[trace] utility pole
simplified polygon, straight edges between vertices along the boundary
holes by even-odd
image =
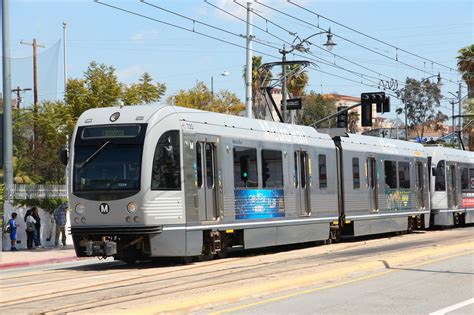
[[[33,172],[36,176],[38,171],[37,162],[38,157],[37,154],[37,150],[39,146],[39,133],[37,121],[39,112],[38,103],[38,97],[37,74],[37,47],[45,48],[45,45],[37,45],[36,36],[33,40],[33,43],[28,43],[21,41],[21,44],[29,45],[33,47],[33,77],[34,83],[33,81],[34,109],[34,115],[33,130],[34,142],[33,140],[34,145],[33,168]]]
[[[67,44],[66,39],[67,39],[66,35],[67,35],[66,31],[67,27],[67,23],[65,20],[63,23],[63,47],[64,67],[64,102],[66,106],[66,102],[67,82],[67,50],[66,46]]]
[[[246,46],[246,77],[245,81],[246,85],[246,117],[252,118],[252,60],[252,38],[253,40],[252,31],[252,11],[251,7],[252,3],[247,1],[247,23]]]
[[[20,109],[20,105],[22,101],[21,92],[30,91],[31,91],[31,88],[27,88],[21,89],[20,86],[17,86],[17,88],[12,90],[16,95],[17,101],[17,110],[19,113]]]
[[[11,96],[11,74],[10,51],[10,34],[9,11],[9,0],[2,0],[2,47],[3,61],[2,59],[3,67],[3,156],[3,164],[4,176],[3,178],[5,186],[4,200],[6,204],[12,199],[13,185],[13,152],[12,129],[12,119]]]
[[[283,50],[279,51],[282,53],[282,109],[281,107],[283,114],[283,123],[287,123],[287,89],[286,68],[285,64],[286,60],[286,52],[285,47],[284,45]]]
[[[455,107],[455,100],[453,99],[451,100],[452,110],[452,133],[453,145],[454,143],[456,134],[455,129],[455,120],[454,115],[455,115],[454,111]]]
[[[462,138],[462,95],[461,97],[462,91],[462,84],[463,83],[459,82],[458,96],[459,116],[458,127],[459,133],[459,137]]]

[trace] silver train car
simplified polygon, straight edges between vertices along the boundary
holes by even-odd
[[[353,135],[332,138],[309,127],[290,125],[171,106],[150,105],[93,109],[84,112],[78,120],[70,150],[69,175],[69,198],[72,209],[71,231],[77,256],[109,256],[129,262],[150,257],[191,257],[203,255],[225,256],[229,247],[246,249],[313,241],[325,241],[338,238],[408,230],[429,226],[428,154],[422,145],[401,141]]]
[[[426,147],[429,158],[430,170],[431,168],[430,179],[431,209],[432,213],[432,225],[439,226],[456,226],[465,224],[474,223],[474,152],[463,151],[450,148],[440,147]]]

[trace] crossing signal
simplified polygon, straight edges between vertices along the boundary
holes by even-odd
[[[242,156],[244,157],[240,157],[240,164],[241,176],[241,180],[245,182],[248,180],[249,162],[250,162],[248,157],[246,156]]]

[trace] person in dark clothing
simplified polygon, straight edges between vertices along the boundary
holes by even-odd
[[[32,215],[36,222],[35,224],[34,237],[34,243],[36,247],[42,246],[41,245],[40,231],[41,229],[41,219],[39,215],[39,211],[37,207],[33,207],[32,210]]]
[[[33,216],[33,212],[31,208],[26,212],[24,220],[26,224],[27,244],[27,248],[30,249],[34,249],[33,244],[34,237],[35,231],[35,225],[36,221]]]

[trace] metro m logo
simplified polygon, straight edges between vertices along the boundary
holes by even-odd
[[[108,214],[110,211],[110,206],[108,204],[104,203],[100,204],[99,208],[99,212],[102,214]]]

